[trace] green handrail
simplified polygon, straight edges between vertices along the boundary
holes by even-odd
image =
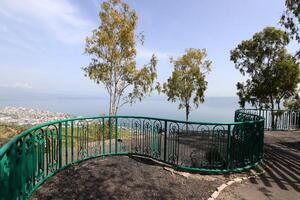
[[[278,131],[285,130],[299,130],[300,128],[300,110],[286,110],[280,109],[282,110],[276,109],[273,110],[269,109],[245,109],[243,110],[249,114],[259,115],[265,119],[264,123],[265,122],[264,126],[266,130],[271,130],[275,131],[280,130]]]
[[[184,121],[140,116],[109,116],[78,118],[74,118],[45,123],[31,128],[23,132],[4,145],[0,150],[0,199],[28,199],[31,195],[46,179],[69,166],[87,159],[101,156],[124,155],[142,155],[171,165],[175,168],[183,170],[216,173],[240,172],[251,168],[260,163],[263,155],[264,118],[247,110],[236,110],[234,123],[227,123],[189,122]]]

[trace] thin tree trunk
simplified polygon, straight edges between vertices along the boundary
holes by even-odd
[[[186,107],[185,105],[186,109],[186,132],[187,134],[189,130],[188,127],[188,123],[187,123],[189,119],[189,106],[186,102]]]
[[[275,129],[275,125],[274,112],[274,104],[273,97],[271,97],[271,128],[274,129]]]
[[[280,101],[275,102],[277,103],[277,108],[278,110],[276,114],[276,118],[275,123],[277,127],[278,121],[278,119],[281,118],[280,114],[281,116],[280,107]]]
[[[188,122],[189,118],[189,106],[190,105],[186,104],[186,122]]]
[[[112,95],[110,92],[109,106],[109,114],[111,117],[112,113]]]

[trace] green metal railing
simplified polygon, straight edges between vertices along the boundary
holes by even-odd
[[[28,199],[35,190],[49,177],[69,166],[84,160],[100,156],[121,155],[140,155],[164,162],[171,165],[176,169],[214,173],[240,172],[252,168],[261,161],[263,154],[264,119],[257,115],[249,113],[245,110],[236,110],[234,123],[214,123],[192,122],[146,117],[126,116],[114,116],[67,119],[43,124],[30,128],[14,138],[0,149],[0,199]]]
[[[265,119],[265,125],[264,123],[265,130],[299,130],[300,128],[300,111],[298,110],[276,110],[256,109],[248,109],[244,111],[251,114],[259,115]]]

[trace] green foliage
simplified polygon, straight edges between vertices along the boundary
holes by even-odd
[[[280,20],[280,22],[288,31],[292,39],[296,39],[300,44],[300,0],[286,0],[285,3],[286,9],[282,16]],[[300,56],[300,48],[297,53],[298,56]]]
[[[14,137],[30,127],[30,125],[22,125],[8,124],[4,124],[0,123],[0,147],[6,143]]]
[[[267,27],[262,31],[257,33],[249,40],[242,41],[235,49],[231,51],[231,60],[235,63],[235,67],[245,76],[250,77],[244,82],[238,82],[237,85],[240,106],[245,107],[245,103],[249,103],[258,108],[269,108],[274,109],[274,105],[277,104],[279,110],[280,108],[281,100],[289,97],[296,93],[297,85],[300,81],[299,74],[299,65],[294,57],[286,52],[286,47],[289,42],[288,34],[273,27]]]
[[[299,93],[294,96],[288,99],[285,99],[284,104],[285,107],[291,110],[300,110],[300,98]]]
[[[207,55],[206,50],[196,49],[191,49],[186,50],[184,55],[176,60],[175,61],[172,57],[170,61],[174,66],[174,70],[171,77],[163,84],[163,88],[162,92],[168,96],[168,101],[176,102],[178,99],[179,103],[179,109],[186,108],[186,121],[188,121],[188,117],[191,109],[191,103],[198,107],[200,103],[204,102],[204,93],[207,87],[207,83],[205,80],[205,74],[211,70],[211,61],[205,60]]]
[[[137,14],[134,10],[130,9],[128,5],[120,0],[110,0],[107,2],[103,2],[101,6],[101,10],[99,14],[101,25],[92,32],[92,36],[86,38],[86,43],[85,52],[91,56],[91,62],[84,70],[87,76],[98,84],[103,83],[110,97],[109,115],[115,115],[120,107],[127,103],[133,103],[138,100],[141,101],[143,97],[144,97],[154,90],[154,82],[157,77],[156,68],[157,60],[154,54],[149,62],[150,63],[137,70],[136,63],[136,39],[143,44],[144,38],[143,34],[135,35],[135,31],[137,24],[138,18]]]

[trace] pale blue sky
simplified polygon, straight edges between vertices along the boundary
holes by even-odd
[[[89,64],[89,57],[84,54],[84,38],[90,34],[92,29],[99,25],[98,13],[99,9],[99,1],[91,0],[0,0],[0,89],[7,88],[22,90],[45,91],[52,93],[59,93],[87,95],[96,95],[106,96],[105,90],[85,77],[81,68]],[[207,76],[208,85],[207,96],[235,96],[236,90],[235,83],[244,79],[235,68],[233,64],[229,59],[229,52],[241,41],[249,38],[256,32],[260,31],[266,26],[279,26],[278,21],[284,9],[284,0],[167,0],[126,0],[137,11],[139,18],[138,31],[144,31],[145,37],[144,47],[138,46],[138,61],[140,65],[148,62],[152,53],[157,54],[159,62],[157,67],[159,82],[165,81],[171,73],[172,67],[169,63],[169,57],[182,54],[186,48],[206,48],[210,59],[213,61],[212,72]]]

